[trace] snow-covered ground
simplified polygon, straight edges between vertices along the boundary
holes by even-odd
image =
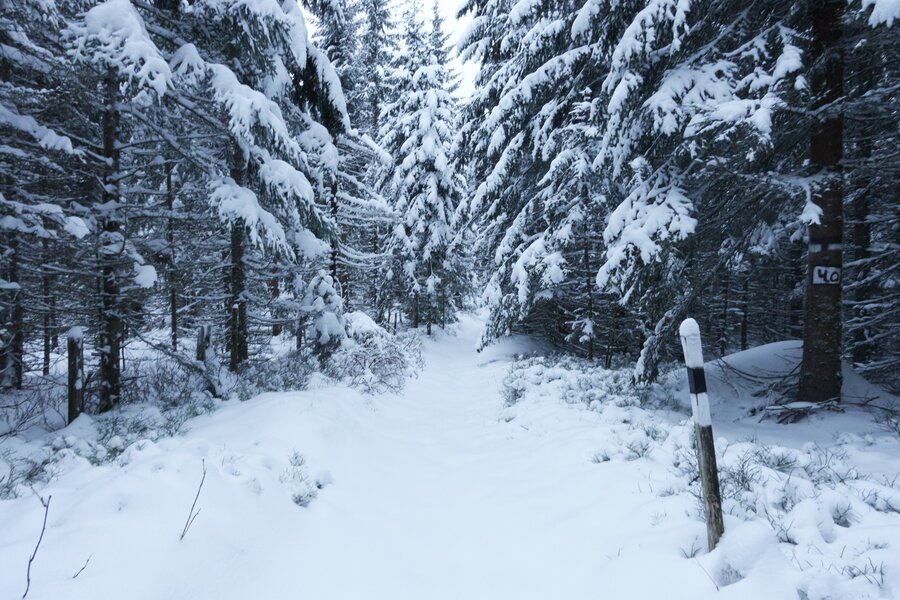
[[[880,431],[867,412],[828,413],[790,427],[747,417],[742,392],[728,390],[726,374],[713,375],[714,421],[728,495],[725,537],[717,550],[706,554],[705,534],[691,480],[689,425],[681,408],[650,409],[629,391],[624,374],[595,373],[541,359],[515,360],[533,349],[515,337],[475,354],[480,321],[466,316],[453,335],[425,343],[426,370],[399,395],[369,396],[323,381],[308,391],[266,394],[245,402],[229,401],[214,413],[193,419],[185,436],[133,442],[112,462],[93,464],[77,449],[97,434],[86,416],[59,434],[55,477],[33,490],[50,502],[47,529],[33,564],[30,597],[36,600],[287,599],[305,598],[365,600],[655,598],[837,599],[893,597],[900,592],[900,492],[892,479],[900,469],[897,434]],[[35,494],[0,502],[0,599],[22,597],[28,559],[40,534],[43,509]],[[183,540],[179,540],[205,466],[207,473],[197,502],[198,514]],[[681,395],[676,379],[655,389],[657,400]],[[790,350],[776,347],[761,351],[777,357]],[[6,440],[18,453],[27,450],[21,441]]]

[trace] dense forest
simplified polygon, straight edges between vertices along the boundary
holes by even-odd
[[[884,600],[900,593],[900,0],[0,0],[0,597],[33,600],[362,600],[546,600],[647,599]]]
[[[131,382],[124,359],[137,341],[198,370],[197,333],[233,374],[266,357],[275,339],[326,361],[353,329],[345,315],[363,313],[390,331],[444,327],[464,307],[483,304],[490,309],[481,347],[511,332],[524,332],[608,366],[633,364],[637,383],[655,380],[661,363],[678,357],[676,326],[686,316],[696,317],[715,356],[776,340],[805,339],[799,394],[806,400],[830,400],[839,395],[841,356],[869,378],[893,385],[900,355],[898,275],[898,70],[897,5],[887,0],[818,0],[805,3],[659,0],[616,2],[469,1],[459,9],[472,23],[451,48],[438,5],[365,0],[149,0],[3,0],[0,4],[0,276],[2,386],[21,389],[51,377],[69,334],[86,336],[86,409],[103,412],[116,405]],[[460,97],[452,54],[479,68],[471,97]]]

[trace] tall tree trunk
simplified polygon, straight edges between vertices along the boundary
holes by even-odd
[[[788,308],[786,333],[790,337],[796,339],[802,339],[803,333],[803,292],[807,286],[801,284],[807,275],[802,254],[802,244],[798,243],[791,243],[789,252],[790,270],[784,276],[786,292],[788,299]]]
[[[279,279],[273,276],[270,280],[270,291],[273,302],[277,301],[280,295],[280,288]],[[279,321],[272,324],[272,336],[275,337],[281,335],[282,329],[282,325]],[[274,320],[276,319],[276,315],[272,314]]]
[[[339,237],[337,234],[332,243],[332,248],[330,258],[330,274],[332,278],[334,286],[339,290],[343,291],[339,283],[338,273]],[[331,183],[330,192],[330,210],[331,216],[336,228],[338,221],[338,209],[337,182],[335,178]]]
[[[812,28],[811,57],[821,57],[821,62],[811,73],[811,92],[814,98],[812,108],[819,113],[813,127],[810,140],[810,163],[824,178],[813,192],[813,201],[821,209],[820,222],[810,226],[803,349],[800,377],[799,400],[819,402],[840,398],[842,380],[841,361],[842,323],[841,319],[843,210],[843,192],[840,178],[843,143],[843,118],[839,105],[843,94],[843,54],[841,46],[844,0],[813,0],[810,5]]]
[[[742,291],[741,314],[740,339],[741,350],[747,350],[748,346],[749,307],[749,281],[753,271],[753,266],[751,262],[749,272],[744,276]]]
[[[22,389],[24,377],[24,353],[25,331],[24,318],[23,289],[21,285],[15,292],[15,296],[12,314],[12,348],[14,384],[15,389]],[[18,272],[20,261],[19,243],[17,238],[13,238],[13,257],[12,261],[15,271],[10,279],[11,282],[20,283],[20,278]]]
[[[108,411],[118,403],[121,393],[121,339],[122,335],[121,294],[119,275],[119,262],[124,250],[124,236],[121,230],[119,203],[121,199],[120,188],[120,152],[117,145],[120,120],[117,104],[118,100],[119,81],[112,69],[106,79],[106,105],[103,117],[103,136],[104,178],[102,230],[100,236],[101,287],[100,300],[100,326],[98,351],[100,356],[100,400],[98,410],[102,412]]]
[[[44,376],[48,376],[50,372],[50,358],[52,345],[52,334],[51,330],[53,321],[53,313],[51,303],[50,285],[51,286],[50,276],[46,268],[51,259],[49,248],[49,241],[45,239],[42,243],[43,256],[42,277],[42,288],[43,310],[42,326],[43,350],[42,373]]]
[[[381,320],[381,311],[379,310],[378,287],[378,278],[381,271],[377,268],[372,270],[371,289],[371,298],[373,310],[377,317],[379,323]],[[371,248],[371,252],[373,256],[378,254],[379,230],[378,225],[374,224],[372,227]],[[390,324],[390,316],[387,317],[388,324]]]
[[[871,208],[870,203],[871,190],[867,186],[858,192],[850,205],[852,256],[852,260],[857,263],[856,275],[852,293],[854,317],[865,319],[870,313],[864,306],[871,301],[875,287],[871,279],[873,275],[869,261],[872,257],[872,225],[869,220]],[[852,331],[852,359],[854,363],[867,363],[872,359],[875,349],[868,339],[866,327],[857,325]],[[864,133],[855,148],[856,159],[867,166],[870,162],[873,148],[872,138]],[[868,69],[867,74],[863,76],[863,94],[876,85],[875,73],[876,69],[875,65],[865,64]]]
[[[857,197],[851,208],[851,217],[853,221],[852,236],[854,260],[859,262],[857,277],[857,282],[853,291],[853,302],[858,308],[871,298],[872,285],[868,280],[871,275],[870,268],[866,263],[871,257],[871,225],[868,221],[870,211],[868,190],[864,190]],[[871,343],[867,341],[865,327],[856,327],[853,333],[853,349],[852,360],[856,363],[865,363],[872,359],[873,349]],[[856,308],[863,313],[865,309]]]
[[[229,370],[233,372],[237,372],[249,356],[248,339],[246,275],[244,260],[244,224],[240,222],[234,222],[231,227],[229,290],[229,349],[230,353]],[[243,185],[245,170],[243,154],[241,148],[235,148],[234,165],[231,171],[231,177],[239,185]]]
[[[593,297],[593,278],[591,274],[590,261],[590,246],[587,225],[585,224],[584,230],[585,240],[583,252],[583,257],[585,273],[585,292],[587,296],[587,313],[586,317],[590,328],[591,328],[588,337],[587,359],[592,361],[594,358],[594,340]]]
[[[174,191],[172,177],[173,168],[170,163],[167,167],[166,179],[167,205],[169,216],[166,238],[169,254],[168,258],[169,262],[169,297],[171,340],[173,351],[177,352],[178,348],[177,289],[176,282],[177,278],[175,248],[175,232]]]
[[[18,389],[22,389],[24,371],[23,367],[24,351],[24,309],[22,300],[23,292],[21,285],[19,272],[20,260],[19,240],[16,233],[11,233],[9,237],[9,251],[6,278],[12,286],[11,295],[11,307],[8,324],[9,334],[0,357],[0,386],[9,386]]]
[[[229,284],[230,291],[229,342],[230,357],[229,370],[233,372],[237,372],[248,356],[248,336],[246,299],[245,295],[246,279],[245,266],[243,260],[244,251],[243,242],[243,224],[235,222],[231,227],[230,275]]]
[[[719,343],[719,350],[720,356],[726,356],[728,344],[729,320],[729,311],[730,289],[730,274],[726,267],[724,275],[723,305],[722,316],[722,322]]]

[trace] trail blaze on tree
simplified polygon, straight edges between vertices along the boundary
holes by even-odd
[[[808,274],[804,318],[803,353],[800,374],[799,400],[818,402],[839,399],[841,394],[842,300],[841,272],[843,261],[843,192],[840,161],[843,155],[843,117],[841,107],[844,77],[842,39],[842,22],[845,4],[840,0],[814,0],[809,6],[812,29],[811,57],[820,57],[820,63],[813,68],[811,79],[812,109],[815,113],[810,142],[810,164],[822,179],[813,192],[813,201],[821,210],[818,222],[809,226]]]

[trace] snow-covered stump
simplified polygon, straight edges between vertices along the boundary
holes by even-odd
[[[67,422],[72,423],[80,414],[83,403],[83,387],[84,383],[83,364],[83,332],[82,327],[71,327],[67,334],[68,379],[67,384],[67,407],[68,411]]]
[[[694,319],[690,318],[683,321],[680,327],[680,337],[687,370],[698,457],[699,470],[707,527],[709,551],[713,550],[724,532],[720,487],[718,478],[717,465],[704,367],[700,331],[698,324]]]

